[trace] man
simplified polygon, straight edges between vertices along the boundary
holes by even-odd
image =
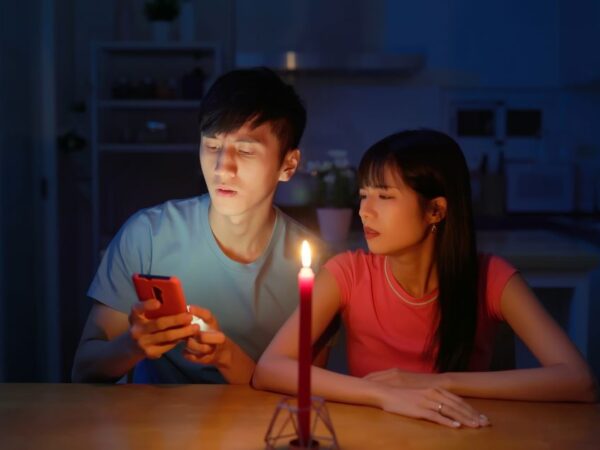
[[[73,381],[117,381],[134,369],[133,381],[164,383],[213,382],[248,383],[258,359],[280,326],[298,305],[297,278],[301,240],[307,237],[316,244],[302,227],[272,206],[277,183],[288,181],[296,171],[300,158],[299,144],[306,122],[306,112],[294,90],[268,69],[236,70],[220,77],[206,94],[200,109],[200,162],[209,195],[170,202],[140,211],[129,219],[110,244],[87,294],[94,300],[75,358],[72,374]],[[177,276],[182,283],[191,312],[152,320],[144,314],[159,307],[158,300],[138,301],[131,278],[136,273]],[[204,320],[213,332],[200,332],[198,325],[191,324],[192,314]]]

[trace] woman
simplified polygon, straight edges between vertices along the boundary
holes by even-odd
[[[312,368],[313,393],[330,400],[379,407],[387,411],[427,420],[452,427],[478,427],[488,425],[488,420],[460,397],[548,401],[595,401],[596,385],[587,364],[562,330],[542,307],[524,280],[510,264],[495,255],[477,255],[474,233],[469,172],[459,145],[445,134],[427,129],[394,134],[378,142],[366,152],[359,167],[360,212],[369,251],[346,252],[331,259],[316,277],[313,295],[313,342],[318,338],[335,315],[340,311],[347,333],[347,351],[350,375],[339,374],[316,367]],[[294,393],[297,385],[298,315],[298,310],[282,328],[260,359],[253,377],[254,387]],[[539,368],[489,372],[495,327],[502,320],[507,322],[542,364]]]

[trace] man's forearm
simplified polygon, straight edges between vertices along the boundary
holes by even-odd
[[[237,344],[228,338],[224,344],[226,348],[222,350],[222,357],[218,364],[216,365],[220,372],[229,384],[249,384],[252,378],[256,364]]]
[[[76,355],[72,371],[72,382],[115,382],[125,375],[140,361],[144,358],[143,352],[139,351],[130,337],[128,331],[112,340],[91,339],[81,343]]]

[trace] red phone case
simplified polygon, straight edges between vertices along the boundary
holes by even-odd
[[[133,274],[132,278],[139,300],[144,301],[155,297],[162,304],[159,309],[146,313],[146,317],[153,319],[156,318],[169,315],[174,315],[187,312],[185,298],[182,286],[178,278],[174,276],[161,276],[146,274]]]

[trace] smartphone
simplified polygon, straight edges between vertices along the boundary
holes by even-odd
[[[156,310],[147,312],[146,317],[153,319],[164,316],[170,315],[174,315],[187,312],[186,302],[182,286],[178,278],[174,276],[165,276],[146,274],[136,274],[131,275],[139,300],[143,301],[154,298],[158,300],[161,304],[160,308]]]

